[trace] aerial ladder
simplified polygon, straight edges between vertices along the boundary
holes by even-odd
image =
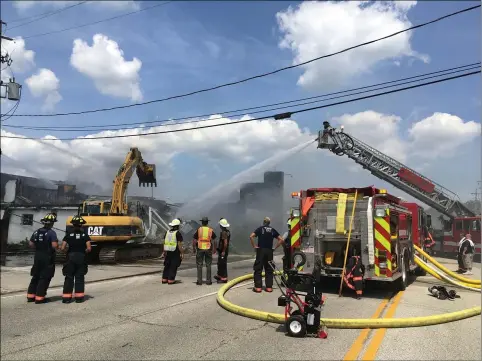
[[[458,195],[403,164],[354,137],[344,132],[343,127],[339,130],[331,126],[329,122],[325,121],[318,135],[318,148],[327,149],[339,156],[346,155],[374,175],[429,206],[446,216],[449,220],[443,220],[445,230],[451,232],[444,232],[444,242],[458,242],[458,236],[455,232],[470,231],[480,243],[480,215],[478,216],[460,201]],[[457,221],[463,222],[460,229],[454,227]]]

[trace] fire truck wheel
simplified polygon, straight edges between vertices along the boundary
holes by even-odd
[[[305,336],[307,331],[306,327],[306,323],[304,319],[301,315],[295,315],[289,317],[285,324],[287,332],[288,332],[289,336],[294,337],[300,338]]]
[[[398,291],[403,291],[407,288],[408,284],[409,273],[408,260],[407,254],[404,250],[400,258],[399,265],[400,265],[401,277],[398,278],[397,283],[398,283],[397,287]]]

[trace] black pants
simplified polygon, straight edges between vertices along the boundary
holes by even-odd
[[[88,266],[87,266],[85,253],[77,252],[73,252],[68,254],[67,262],[65,264],[63,268],[63,274],[65,278],[63,290],[63,294],[62,298],[65,300],[72,300],[72,293],[74,289],[74,283],[75,285],[75,291],[74,295],[75,299],[80,301],[84,299],[85,279],[85,275],[88,271]]]
[[[174,283],[177,272],[178,267],[180,266],[181,262],[180,252],[177,250],[173,251],[166,251],[164,262],[164,266],[162,278],[162,282]]]
[[[227,263],[228,254],[228,250],[226,250],[224,257],[221,255],[221,251],[218,250],[218,254],[217,271],[217,276],[219,276],[220,280],[224,280],[223,281],[227,280],[228,276]]]
[[[196,255],[197,275],[197,281],[198,283],[202,283],[202,271],[203,265],[205,262],[206,266],[206,279],[207,283],[212,282],[211,272],[212,262],[212,249],[207,250],[203,250],[197,249]]]
[[[50,281],[53,277],[55,273],[55,257],[48,251],[36,251],[34,258],[34,263],[31,269],[30,273],[32,277],[28,288],[27,297],[29,301],[35,300],[37,302],[42,302],[45,298]]]
[[[269,262],[273,260],[273,248],[256,248],[256,257],[253,268],[254,272],[254,280],[255,288],[262,288],[262,272],[264,268],[265,274],[265,282],[266,288],[272,288],[273,284],[273,270]]]

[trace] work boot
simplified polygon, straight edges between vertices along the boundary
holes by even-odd
[[[84,302],[84,298],[83,297],[81,298],[75,298],[75,302],[78,303],[83,303]]]
[[[266,287],[265,290],[266,292],[270,293],[274,290],[272,288]]]
[[[262,288],[259,288],[253,287],[253,292],[257,293],[261,293],[262,292]]]
[[[198,281],[197,280],[196,285],[201,286],[202,284],[202,282]]]
[[[223,284],[228,282],[228,280],[226,279],[222,280],[224,279],[221,279],[217,280],[218,285],[219,284]]]
[[[62,303],[67,304],[72,302],[72,299],[70,298],[71,299],[65,298],[63,300],[62,298]]]
[[[168,283],[168,280],[166,279],[162,279],[162,284],[164,284]]]
[[[217,275],[215,275],[214,278],[215,279],[218,281],[222,280],[221,279],[221,277]]]

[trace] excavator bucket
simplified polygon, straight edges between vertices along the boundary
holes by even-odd
[[[157,187],[156,171],[156,167],[154,164],[150,164],[144,163],[143,166],[138,166],[136,170],[137,175],[139,180],[139,186],[153,186]]]

